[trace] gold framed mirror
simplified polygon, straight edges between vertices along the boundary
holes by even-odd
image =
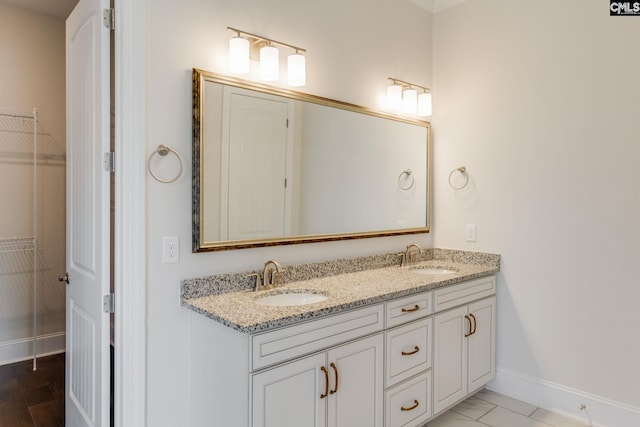
[[[275,245],[420,233],[429,232],[431,182],[430,171],[431,147],[429,122],[375,111],[348,103],[193,69],[193,251],[198,252]]]

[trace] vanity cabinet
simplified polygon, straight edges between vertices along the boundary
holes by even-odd
[[[383,427],[382,389],[383,377],[383,333],[375,335],[333,348],[329,350],[252,375],[252,427],[299,427],[303,426],[316,427],[326,426],[331,427]]]
[[[495,338],[496,316],[495,276],[488,276],[372,305],[253,334],[242,333],[196,313],[191,314],[189,383],[190,391],[189,426],[284,427],[418,427],[480,388],[495,377]]]
[[[436,415],[445,410],[479,389],[495,377],[495,339],[496,315],[495,277],[479,279],[435,291],[435,310],[445,310],[434,315],[433,408]]]

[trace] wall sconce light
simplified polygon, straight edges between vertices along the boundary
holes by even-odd
[[[400,111],[411,114],[415,113],[419,116],[429,116],[432,114],[431,95],[429,88],[389,77],[392,83],[387,87],[387,100],[388,108],[393,111]],[[421,89],[422,93],[418,94],[417,89]]]
[[[260,65],[260,79],[267,81],[275,81],[279,79],[279,51],[275,45],[289,48],[295,51],[288,56],[287,65],[288,70],[287,72],[288,84],[292,86],[304,86],[306,83],[306,62],[303,53],[307,51],[302,48],[230,27],[226,28],[236,33],[235,37],[231,38],[229,45],[229,58],[230,72],[238,74],[247,74],[249,71],[249,60],[252,59],[258,60]]]

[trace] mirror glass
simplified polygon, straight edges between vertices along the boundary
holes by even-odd
[[[429,232],[430,190],[430,124],[424,121],[400,117],[329,99],[193,69],[193,252],[236,248]]]

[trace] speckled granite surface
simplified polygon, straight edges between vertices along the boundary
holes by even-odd
[[[254,292],[246,276],[249,272],[211,276],[183,281],[181,285],[181,299],[182,305],[234,329],[246,333],[253,333],[354,308],[433,289],[499,272],[499,255],[438,249],[427,251],[423,258],[430,258],[407,268],[400,268],[397,255],[391,254],[285,267],[285,284],[274,290]],[[327,300],[309,305],[274,307],[255,304],[255,299],[268,295],[293,291],[301,291],[326,295]],[[457,273],[443,275],[425,275],[416,271],[416,267],[434,267],[452,269]],[[238,280],[244,287],[238,290]]]

